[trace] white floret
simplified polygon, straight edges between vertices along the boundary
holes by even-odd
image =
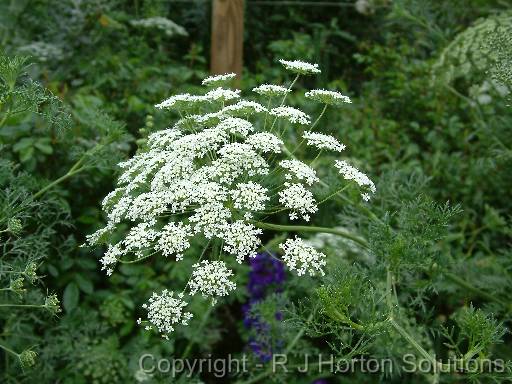
[[[221,85],[228,82],[232,80],[236,77],[236,73],[227,73],[225,74],[213,75],[208,77],[203,80],[201,84],[203,85],[210,86],[216,86]]]
[[[284,119],[294,124],[309,125],[310,123],[310,117],[305,113],[295,108],[287,106],[283,106],[281,107],[277,107],[270,110],[270,115],[280,118]]]
[[[265,204],[269,199],[268,193],[268,189],[264,187],[257,183],[250,181],[251,182],[237,184],[234,190],[233,189],[230,193],[233,200],[233,206],[237,209],[241,209],[249,211],[261,211],[265,209]]]
[[[304,75],[315,74],[321,73],[318,64],[314,64],[298,60],[289,61],[281,59],[278,61],[288,70],[295,73]]]
[[[269,97],[283,96],[290,92],[290,90],[282,86],[270,84],[264,84],[259,86],[252,89],[255,92],[261,95]]]
[[[360,171],[343,160],[335,160],[335,166],[339,171],[343,178],[347,180],[351,180],[357,183],[361,187],[367,188],[370,192],[375,193],[376,189],[375,184],[371,181],[367,175]],[[370,199],[370,195],[366,192],[361,193],[363,200],[367,201]]]
[[[166,289],[164,289],[160,295],[153,293],[148,302],[141,306],[148,311],[147,317],[149,324],[144,329],[149,330],[154,329],[162,334],[162,337],[168,338],[168,335],[174,331],[177,324],[188,325],[188,321],[194,316],[189,312],[185,312],[184,309],[188,305],[183,299],[184,294],[178,294],[175,298],[173,292]]]
[[[325,254],[321,253],[311,246],[306,244],[302,239],[296,236],[294,239],[288,239],[283,243],[278,246],[283,250],[284,254],[282,258],[284,262],[291,271],[296,271],[297,275],[301,276],[307,273],[312,276],[319,275],[317,274],[324,275],[323,267],[326,265]]]
[[[193,235],[192,229],[190,225],[186,225],[181,222],[176,223],[171,222],[163,227],[156,245],[155,250],[161,251],[163,255],[167,257],[173,255],[175,255],[177,261],[184,259],[183,258],[183,252],[187,250],[190,246],[190,242],[189,240]]]
[[[314,214],[318,209],[313,194],[309,191],[301,184],[296,183],[294,184],[285,183],[285,188],[279,192],[279,202],[286,208],[290,210],[289,216],[290,220],[294,220],[301,216],[306,221],[310,221],[310,214]]]
[[[341,143],[333,136],[319,133],[311,132],[305,132],[302,137],[307,140],[307,145],[314,146],[319,149],[325,149],[340,152],[342,151],[347,147]]]
[[[281,153],[281,148],[284,144],[282,140],[275,135],[271,133],[265,132],[260,132],[252,135],[248,136],[245,142],[246,143],[256,150],[265,153],[272,152],[277,153]]]
[[[330,105],[341,105],[345,103],[353,103],[349,97],[342,94],[336,91],[332,91],[319,89],[315,89],[310,91],[306,92],[305,97],[318,102]]]
[[[284,175],[287,180],[291,180],[296,179],[304,182],[309,185],[319,181],[315,170],[306,164],[299,160],[294,159],[292,160],[283,160],[278,164],[289,172]]]
[[[190,282],[189,281],[190,294],[194,295],[198,292],[205,297],[213,297],[212,304],[213,306],[216,302],[218,297],[226,296],[236,288],[236,284],[229,280],[229,279],[233,274],[232,270],[228,269],[223,261],[214,261],[204,260],[200,263],[193,264],[193,270]]]

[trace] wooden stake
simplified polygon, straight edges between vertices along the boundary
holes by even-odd
[[[238,80],[241,76],[243,64],[243,36],[244,14],[244,0],[213,0],[212,15],[211,57],[211,74],[237,73]]]

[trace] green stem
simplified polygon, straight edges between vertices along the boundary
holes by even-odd
[[[342,313],[335,309],[331,309],[332,312],[340,322],[344,323],[357,330],[362,331],[364,330],[364,326],[353,321],[351,319],[344,315]]]
[[[0,343],[0,348],[9,353],[17,357],[18,358],[19,356],[20,355],[11,349]]]
[[[470,283],[456,275],[450,272],[444,272],[443,274],[447,279],[463,288],[464,288],[472,292],[478,296],[486,299],[492,302],[498,303],[506,308],[510,311],[512,311],[512,304],[507,303],[496,297],[495,296],[476,287]]]
[[[346,189],[351,184],[348,184],[339,189],[334,192],[319,202],[317,205],[319,205],[330,199],[334,196],[337,195]]]
[[[298,73],[288,88],[287,91],[283,97],[282,102],[281,100],[280,107],[282,107],[283,106],[286,99],[289,93],[300,76]],[[270,132],[272,132],[274,126],[278,118],[277,116],[276,116],[270,128]]]
[[[392,302],[391,297],[393,290],[392,284],[392,280],[393,278],[390,270],[388,266],[387,270],[386,281],[386,302],[391,315],[393,315],[394,311],[393,303]]]
[[[334,228],[325,227],[290,225],[285,225],[275,224],[263,222],[254,222],[254,225],[260,228],[265,229],[276,231],[289,232],[303,232],[324,233],[328,233],[336,235],[353,241],[366,248],[368,248],[368,244],[365,240],[360,238],[345,231]]]
[[[286,355],[293,349],[296,344],[300,339],[303,335],[306,329],[306,324],[310,322],[312,320],[313,316],[313,311],[308,317],[306,321],[306,323],[299,331],[292,340],[285,350],[284,353]]]
[[[4,115],[0,121],[0,127],[2,127],[6,121],[10,114],[10,110],[6,111]]]
[[[439,362],[422,347],[406,330],[402,327],[391,317],[387,320],[399,334],[406,339],[411,346],[418,351],[418,353],[431,363],[433,367],[443,366],[442,362]]]
[[[323,109],[318,117],[312,125],[309,130],[311,132],[321,119],[326,111],[326,110],[328,106],[329,105],[325,104]]]
[[[210,305],[209,308],[204,314],[202,318],[201,322],[196,330],[196,335],[199,334],[206,324],[211,313],[213,309],[213,305]],[[190,340],[185,349],[181,357],[182,360],[187,358],[194,344],[196,344],[195,340]]]
[[[33,195],[33,198],[36,199],[43,195],[46,191],[50,189],[78,173],[82,172],[86,167],[84,166],[80,167],[82,163],[85,159],[85,156],[83,156],[70,168],[66,174],[55,180],[44,187]]]
[[[7,307],[26,308],[43,308],[47,307],[45,305],[25,304],[0,304],[0,307]]]

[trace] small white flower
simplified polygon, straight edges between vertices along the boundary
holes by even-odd
[[[172,96],[158,104],[155,105],[156,108],[161,109],[169,109],[174,108],[179,110],[184,109],[190,109],[199,105],[201,105],[208,101],[204,96],[191,95],[187,93],[183,94],[180,94]]]
[[[174,293],[165,289],[164,289],[160,295],[154,292],[149,301],[141,306],[148,311],[148,315],[147,315],[150,325],[146,326],[146,330],[154,329],[161,333],[164,336],[166,336],[174,331],[174,326],[178,324],[187,325],[189,320],[194,316],[190,313],[183,310],[188,304],[183,299],[183,294],[178,294],[177,297],[173,297]]]
[[[216,86],[223,85],[234,79],[237,75],[234,73],[225,73],[227,74],[213,75],[206,78],[202,81],[202,85],[211,86]]]
[[[163,129],[165,130],[155,132],[149,135],[147,143],[150,148],[157,149],[165,149],[177,139],[182,136],[182,132],[180,130],[173,128],[168,129]]]
[[[153,222],[148,222],[150,223],[143,222],[131,228],[125,238],[122,242],[125,248],[125,252],[134,252],[137,257],[139,258],[143,256],[142,251],[150,248],[153,242],[157,236],[158,232],[152,228],[154,224]]]
[[[295,178],[300,181],[304,181],[306,184],[311,185],[319,180],[314,169],[299,160],[294,159],[292,160],[284,160],[279,163],[280,166],[290,172],[285,174],[285,178],[288,180]]]
[[[240,98],[240,90],[235,90],[225,89],[220,87],[210,91],[204,95],[204,99],[205,99],[211,102],[212,101],[219,101],[224,102]]]
[[[248,136],[245,142],[250,145],[256,150],[265,153],[272,152],[277,153],[281,153],[281,148],[284,144],[283,141],[273,134],[266,132],[261,132]]]
[[[303,138],[307,139],[307,145],[314,146],[320,149],[326,149],[338,152],[342,151],[347,147],[341,143],[333,136],[319,133],[311,132],[306,132],[303,134]]]
[[[107,275],[110,276],[113,272],[113,266],[117,263],[118,259],[126,253],[121,247],[121,243],[117,243],[119,244],[113,245],[109,244],[107,250],[103,256],[100,261],[102,265],[102,270],[106,270]]]
[[[232,143],[226,145],[218,151],[220,158],[212,162],[212,176],[218,178],[219,182],[225,184],[230,184],[238,178],[244,175],[252,176],[268,174],[268,164],[262,157],[253,150],[249,144],[241,143]]]
[[[324,275],[323,267],[326,265],[325,254],[321,253],[311,246],[306,244],[302,239],[296,236],[294,239],[288,239],[283,243],[278,246],[283,250],[284,254],[282,259],[289,269],[296,272],[299,276],[305,275],[306,271],[309,275],[314,276],[318,274]]]
[[[345,161],[339,160],[335,160],[335,167],[338,168],[340,174],[347,180],[352,180],[356,182],[359,186],[363,187],[367,187],[372,193],[376,193],[376,188],[374,183],[369,179],[367,175],[360,171],[356,168],[350,165]],[[362,193],[362,198],[366,201],[370,200],[370,195],[367,193]]]
[[[270,84],[264,84],[259,86],[252,89],[255,92],[261,95],[269,97],[283,96],[290,92],[290,90],[282,86]]]
[[[313,74],[317,74],[322,71],[318,68],[318,64],[314,64],[298,60],[290,61],[280,59],[279,61],[286,69],[298,74],[306,75]]]
[[[219,236],[227,222],[227,219],[231,217],[231,213],[222,203],[212,202],[200,206],[194,210],[194,214],[189,217],[190,222],[195,224],[193,229],[197,233],[202,232],[206,238],[210,239],[214,236]]]
[[[252,124],[248,121],[244,119],[233,117],[229,117],[217,124],[217,128],[225,131],[231,134],[238,134],[244,137],[248,135],[254,128]]]
[[[231,196],[233,200],[233,204],[236,209],[242,209],[250,211],[260,211],[265,209],[265,204],[269,199],[268,194],[268,189],[264,187],[257,183],[250,181],[251,182],[237,184],[235,189],[230,192]]]
[[[270,110],[270,114],[277,117],[285,119],[294,124],[309,125],[310,123],[310,117],[303,112],[293,107],[284,106],[282,107],[277,107]]]
[[[130,24],[136,27],[140,27],[149,29],[150,28],[160,29],[162,31],[169,37],[171,37],[175,35],[188,36],[187,31],[181,26],[177,24],[173,21],[164,17],[158,16],[143,19],[135,20],[130,21]]]
[[[224,107],[219,113],[223,115],[232,116],[246,116],[251,115],[257,113],[267,112],[267,109],[262,105],[258,103],[253,101],[242,100],[234,104]]]
[[[238,263],[242,263],[246,257],[256,257],[256,251],[261,242],[258,236],[262,233],[261,229],[256,228],[254,225],[246,223],[241,219],[230,224],[225,225],[222,232],[219,236],[224,240],[224,251],[235,255]]]
[[[336,91],[332,91],[319,89],[317,89],[306,92],[305,97],[316,101],[324,104],[333,105],[341,105],[345,103],[352,103],[349,97],[342,94]]]
[[[216,303],[218,297],[226,296],[237,287],[234,283],[228,279],[234,274],[230,269],[228,269],[223,261],[212,261],[204,260],[200,263],[193,264],[193,270],[191,279],[189,285],[191,295],[195,295],[198,291],[205,297],[213,297],[212,306]]]
[[[279,201],[285,208],[290,209],[289,218],[292,220],[297,220],[299,213],[305,221],[310,221],[310,214],[315,213],[318,209],[316,202],[312,193],[304,188],[303,184],[293,184],[285,183],[285,188],[279,192]]]
[[[189,248],[190,246],[189,238],[193,236],[193,234],[191,226],[179,222],[177,223],[171,222],[166,225],[163,228],[157,243],[155,246],[155,250],[161,251],[164,256],[175,255],[177,261],[182,260],[183,258],[183,252]]]

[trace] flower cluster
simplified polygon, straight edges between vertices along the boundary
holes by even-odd
[[[194,264],[189,285],[191,295],[200,294],[215,301],[233,290],[236,285],[229,279],[235,275],[221,259],[232,256],[239,264],[256,256],[266,223],[262,221],[280,212],[287,214],[290,220],[309,220],[319,210],[312,185],[324,185],[310,162],[301,161],[294,156],[297,148],[288,148],[286,131],[290,129],[304,129],[303,141],[320,153],[325,150],[341,153],[346,147],[332,136],[314,132],[310,116],[296,108],[284,104],[292,87],[267,84],[254,88],[254,92],[265,97],[265,107],[256,101],[242,99],[240,91],[222,87],[234,78],[234,73],[208,77],[202,83],[209,88],[201,95],[184,94],[171,96],[155,107],[180,116],[172,127],[150,134],[145,145],[135,156],[119,165],[122,171],[116,189],[105,197],[102,204],[108,220],[106,226],[88,237],[88,244],[106,244],[107,250],[101,259],[102,267],[110,276],[119,260],[136,261],[159,255],[178,262],[185,257],[196,257],[190,252],[191,244],[214,244],[215,253],[207,255],[208,259]],[[186,323],[191,315],[184,311],[186,303],[181,294],[176,297],[164,290],[159,296],[155,294],[145,306],[148,310],[149,327],[168,335],[178,323]],[[325,263],[324,256],[297,238],[281,245],[284,263],[298,274],[320,274]],[[335,164],[345,179],[354,180],[361,186],[374,192],[374,185],[364,174],[342,165],[347,163],[339,160]],[[280,61],[285,67],[298,75],[319,73],[318,65],[297,61]],[[328,105],[332,101],[349,99],[333,91],[314,90],[307,96]]]
[[[299,276],[303,275],[307,272],[312,276],[319,274],[323,275],[324,273],[322,268],[326,265],[325,255],[306,243],[300,238],[296,236],[294,239],[287,239],[284,244],[280,244],[280,248],[284,251],[283,260],[290,270],[295,270]]]
[[[316,74],[321,73],[318,64],[314,64],[298,60],[288,61],[282,59],[278,61],[288,70],[295,73],[303,75]]]
[[[356,168],[350,165],[344,160],[335,160],[335,166],[339,171],[342,176],[347,180],[352,180],[356,182],[359,186],[363,187],[367,187],[370,192],[374,193],[376,192],[376,188],[374,184],[367,175],[360,171]],[[366,191],[361,193],[362,198],[366,201],[370,201],[370,196]]]
[[[228,269],[223,261],[212,261],[204,260],[200,263],[193,264],[193,269],[191,281],[189,283],[190,292],[193,296],[196,292],[200,292],[204,297],[213,297],[212,304],[213,306],[216,302],[216,297],[227,296],[230,292],[236,288],[236,284],[228,279],[234,274],[230,269]]]
[[[130,23],[135,27],[139,27],[147,29],[158,29],[162,31],[169,37],[171,37],[175,35],[188,36],[187,31],[181,26],[177,24],[173,21],[164,17],[157,16],[144,19],[134,20]]]
[[[345,103],[351,103],[351,99],[349,97],[342,94],[336,91],[332,91],[316,89],[305,93],[305,97],[324,104],[331,105],[341,105]]]
[[[313,146],[321,150],[325,149],[337,152],[341,152],[347,147],[338,141],[335,137],[328,135],[319,133],[311,132],[304,132],[303,138],[307,140],[307,145]]]
[[[232,80],[236,77],[236,73],[227,73],[225,74],[210,76],[206,78],[202,81],[202,85],[213,86],[219,86],[223,85]]]
[[[156,329],[161,333],[163,338],[168,338],[168,334],[174,331],[174,326],[177,324],[187,325],[189,320],[194,316],[191,313],[183,311],[187,304],[183,299],[183,294],[178,294],[175,298],[173,292],[166,289],[164,289],[160,295],[153,293],[147,304],[146,302],[142,307],[148,311],[148,324],[145,326],[146,330]],[[137,323],[143,323],[140,318]]]
[[[280,106],[270,110],[270,114],[276,117],[281,118],[287,120],[291,123],[295,124],[308,125],[310,124],[310,117],[306,114],[298,109],[292,107],[286,106]]]

